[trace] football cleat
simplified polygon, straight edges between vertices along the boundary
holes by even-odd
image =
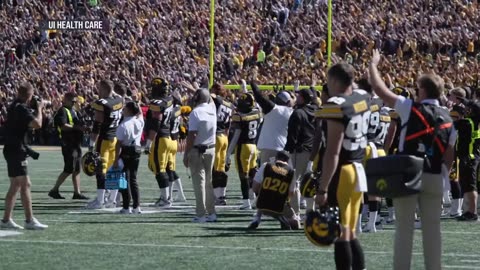
[[[217,220],[217,216],[216,214],[212,214],[207,216],[206,217],[206,222],[216,222]]]
[[[170,208],[172,206],[172,202],[170,200],[166,200],[163,198],[159,198],[155,204],[154,206],[162,208]]]
[[[341,232],[341,228],[339,222],[339,212],[338,207],[322,209],[321,211],[316,210],[314,211],[310,211],[306,214],[307,216],[304,227],[304,231],[306,236],[309,241],[316,245],[321,246],[329,246],[334,243],[339,236]]]
[[[242,206],[240,206],[239,210],[251,210],[252,208],[252,206],[249,199],[245,200],[244,199]]]
[[[305,174],[302,178],[300,185],[300,191],[302,196],[306,198],[312,198],[315,196],[317,187],[318,187],[318,182],[320,178],[320,174],[318,173],[314,173],[310,172]]]
[[[84,173],[88,176],[94,176],[101,167],[102,165],[102,161],[100,156],[97,152],[89,151],[83,155],[81,162],[82,164],[82,169]]]
[[[219,206],[223,206],[227,205],[226,201],[226,197],[222,197],[224,196],[217,198],[215,201],[215,205]]]
[[[88,209],[102,209],[104,208],[104,204],[99,202],[96,198],[95,200],[93,200],[87,204],[85,208]]]

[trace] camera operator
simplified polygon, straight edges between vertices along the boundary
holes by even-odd
[[[83,132],[87,130],[79,117],[78,113],[74,108],[74,104],[77,103],[77,98],[76,94],[69,92],[64,95],[63,101],[63,105],[56,113],[54,119],[55,126],[58,131],[58,135],[61,140],[62,149],[62,153],[64,160],[64,167],[63,172],[59,175],[56,183],[52,190],[48,193],[48,196],[54,199],[65,199],[59,192],[60,186],[64,183],[68,176],[72,175],[73,187],[74,189],[73,200],[85,200],[89,199],[80,192],[80,163],[82,156],[81,146],[83,138]]]
[[[3,218],[0,222],[0,228],[13,229],[24,229],[12,220],[12,212],[14,208],[17,193],[20,192],[22,204],[25,212],[25,229],[37,230],[48,228],[48,226],[41,223],[33,217],[30,187],[31,185],[27,170],[27,157],[29,156],[38,160],[39,154],[33,151],[25,142],[25,138],[29,128],[38,129],[42,127],[42,116],[43,102],[38,98],[32,99],[34,90],[32,85],[26,82],[19,85],[17,99],[11,104],[8,110],[6,126],[6,139],[3,153],[7,163],[8,175],[10,179],[10,186],[5,199],[5,210]]]

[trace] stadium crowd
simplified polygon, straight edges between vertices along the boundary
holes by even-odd
[[[123,81],[133,93],[145,96],[145,86],[153,76],[161,76],[175,85],[184,80],[203,84],[208,75],[209,1],[172,1],[164,4],[154,1],[106,1],[84,8],[82,1],[13,1],[4,1],[0,6],[0,38],[2,45],[0,96],[0,127],[5,120],[5,104],[12,99],[16,82],[25,77],[35,83],[37,94],[50,102],[45,108],[46,122],[53,109],[60,106],[62,92],[74,90],[89,103],[94,99],[94,86],[102,77]],[[365,70],[372,48],[381,48],[389,60],[383,62],[381,68],[393,84],[411,86],[417,73],[432,71],[442,75],[449,86],[460,84],[476,88],[477,82],[476,72],[480,55],[480,39],[474,30],[480,19],[476,1],[427,1],[423,2],[403,0],[398,2],[386,1],[340,1],[334,3],[334,14],[332,50],[336,56],[344,59],[359,70]],[[320,83],[325,81],[327,12],[326,1],[308,0],[289,1],[285,0],[269,1],[263,0],[224,1],[219,0],[216,7],[215,58],[215,80],[227,84],[237,84],[254,69],[258,71],[259,83],[292,84],[296,80],[306,84],[314,74]],[[66,32],[42,31],[37,23],[44,19],[105,18],[110,21],[110,33],[74,31]]]
[[[208,1],[172,1],[164,4],[154,1],[88,1],[89,8],[79,1],[16,2],[0,4],[3,53],[0,119],[8,127],[4,152],[13,186],[7,195],[8,206],[0,224],[2,228],[23,228],[11,220],[15,197],[20,187],[25,198],[26,229],[48,228],[32,216],[26,157],[35,154],[21,138],[31,128],[44,127],[36,135],[38,142],[48,143],[56,128],[62,140],[62,154],[67,165],[49,194],[53,199],[63,199],[58,188],[70,174],[79,175],[81,165],[87,175],[96,177],[97,197],[85,206],[89,209],[114,208],[119,205],[116,194],[123,189],[122,214],[141,213],[138,187],[135,183],[141,152],[149,155],[149,167],[161,192],[153,207],[166,208],[186,200],[175,162],[181,139],[187,137],[183,164],[191,171],[196,199],[196,215],[192,221],[200,223],[217,221],[215,206],[227,205],[226,188],[233,154],[242,192],[241,210],[258,209],[248,229],[257,229],[264,214],[279,220],[282,229],[300,229],[301,209],[306,209],[304,224],[309,240],[320,245],[335,245],[335,261],[338,269],[365,269],[363,250],[356,235],[361,232],[375,233],[382,223],[395,223],[394,269],[409,269],[414,227],[423,228],[426,269],[441,269],[440,215],[463,221],[478,221],[478,181],[476,176],[480,157],[480,106],[476,100],[480,40],[474,28],[479,19],[476,1],[397,1],[343,1],[335,3],[332,47],[334,65],[326,71],[326,1],[305,0],[285,1],[218,1],[216,20],[215,86],[210,91],[205,88],[208,75]],[[375,194],[367,182],[362,162],[389,163],[383,156],[399,154],[412,160],[421,159],[421,165],[408,167],[422,172],[420,186],[407,185],[387,199],[388,219],[378,217],[385,194]],[[36,20],[70,18],[109,19],[111,32],[46,31],[31,23]],[[313,85],[322,84],[324,89],[321,95],[313,89],[296,89],[296,95],[281,90],[268,97],[262,94],[256,84],[293,84],[298,87],[299,82]],[[313,227],[323,216],[312,217],[319,206],[339,207],[321,213],[338,218],[337,231],[316,235]],[[110,186],[112,171],[120,168],[119,158],[132,161],[124,164],[134,203],[130,210],[128,192],[123,185]],[[82,137],[88,129],[89,152],[82,158],[79,140],[68,144],[68,135]],[[223,84],[241,84],[241,90],[231,96]],[[85,124],[75,111],[94,119]],[[72,199],[88,199],[77,189]],[[17,95],[5,120],[7,105]],[[248,92],[245,79],[251,80],[252,92]],[[145,145],[140,144],[142,131],[146,131]],[[20,130],[14,119],[21,119],[24,127]],[[395,168],[391,164],[386,178],[391,177]],[[415,216],[418,198],[420,220]],[[442,211],[441,199],[449,211]],[[175,199],[173,189],[181,193]]]

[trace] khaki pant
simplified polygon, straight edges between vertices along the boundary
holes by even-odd
[[[305,173],[307,168],[307,165],[309,161],[311,153],[309,152],[302,152],[300,153],[292,153],[290,157],[291,162],[295,171],[294,177],[294,181],[296,181],[296,186],[294,194],[291,200],[291,205],[296,215],[300,215],[300,193],[298,189],[301,179]]]
[[[423,173],[422,178],[422,191],[418,194],[400,198],[393,199],[396,217],[395,227],[396,225],[394,251],[394,270],[407,270],[411,268],[412,249],[414,233],[415,212],[417,203],[420,209],[424,256],[426,270],[436,270],[441,269],[441,257],[442,251],[440,226],[441,204],[443,193],[443,180],[441,174],[435,174]]]
[[[207,149],[203,155],[199,153],[198,149],[194,148],[190,151],[188,159],[192,180],[196,203],[196,213],[197,217],[202,217],[208,214],[215,214],[215,198],[212,183],[212,171],[214,162],[215,148]]]
[[[270,162],[270,158],[275,158],[278,152],[279,151],[268,149],[260,149],[260,163],[262,164],[268,162]]]

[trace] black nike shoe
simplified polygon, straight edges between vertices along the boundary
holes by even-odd
[[[54,199],[65,199],[65,197],[61,196],[58,190],[57,191],[53,190],[51,190],[48,194],[48,196]]]
[[[474,214],[470,212],[466,212],[461,215],[462,216],[457,217],[457,221],[478,221],[479,219],[478,220],[478,215],[476,214]]]
[[[74,193],[73,197],[71,198],[74,200],[88,200],[90,199],[86,196],[80,193]]]

